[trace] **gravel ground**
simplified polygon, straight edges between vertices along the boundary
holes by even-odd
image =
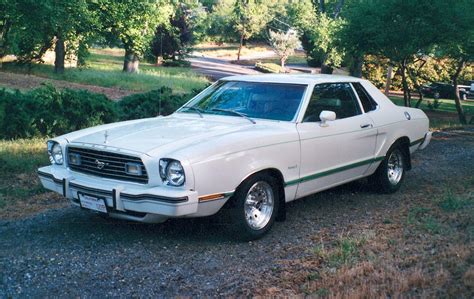
[[[370,227],[382,219],[387,211],[397,211],[405,199],[418,196],[434,182],[441,182],[449,176],[472,177],[472,162],[474,158],[474,131],[453,131],[436,133],[431,145],[423,152],[414,157],[413,170],[408,173],[403,188],[395,195],[380,195],[373,192],[364,184],[353,183],[291,203],[287,209],[287,221],[277,223],[266,237],[254,242],[240,243],[233,240],[226,227],[218,217],[202,219],[179,219],[156,225],[139,224],[103,219],[96,215],[71,207],[54,210],[26,219],[11,221],[0,221],[0,297],[57,297],[142,296],[153,297],[157,296],[244,295],[258,293],[261,286],[260,282],[277,272],[283,261],[290,261],[303,258],[318,240],[321,231],[335,235],[341,234],[354,227]]]

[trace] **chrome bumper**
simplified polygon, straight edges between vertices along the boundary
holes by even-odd
[[[38,174],[42,183],[45,188],[61,194],[70,200],[74,205],[79,205],[79,197],[78,193],[82,193],[97,197],[104,199],[109,211],[109,215],[113,217],[144,222],[162,222],[171,217],[182,217],[198,213],[199,200],[197,192],[188,190],[178,190],[167,187],[150,187],[143,185],[116,181],[84,175],[72,175],[67,169],[53,166],[48,166],[38,169]]]
[[[432,136],[432,132],[427,132],[424,137],[423,141],[419,147],[418,149],[421,150],[425,149],[427,147],[431,140]]]

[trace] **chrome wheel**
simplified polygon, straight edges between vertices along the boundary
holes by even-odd
[[[403,166],[403,156],[400,150],[394,150],[390,155],[388,161],[387,170],[387,174],[389,182],[393,185],[397,185],[400,181],[402,179],[403,171],[404,171]]]
[[[255,230],[259,230],[265,227],[270,221],[274,208],[274,203],[275,203],[273,190],[270,184],[264,181],[258,181],[252,185],[247,193],[244,204],[245,218],[247,223],[251,228]]]

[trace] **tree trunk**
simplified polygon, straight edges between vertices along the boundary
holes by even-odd
[[[240,38],[240,42],[238,51],[237,56],[237,61],[240,61],[241,50],[243,45],[244,39],[244,34],[241,34]]]
[[[131,51],[127,50],[125,54],[125,56],[123,68],[123,72],[132,73],[138,73],[139,71],[139,58],[137,54]]]
[[[466,60],[463,58],[459,60],[456,71],[452,78],[452,82],[454,86],[455,92],[455,100],[456,108],[457,110],[460,123],[464,125],[467,124],[467,120],[462,107],[461,102],[460,95],[458,87],[458,82],[459,76],[461,72],[465,66]]]
[[[392,79],[393,71],[393,66],[389,65],[388,69],[387,70],[386,82],[385,89],[385,95],[388,96],[390,91]]]
[[[408,85],[406,73],[406,63],[405,61],[401,63],[400,69],[402,78],[402,82],[404,98],[404,105],[407,107],[411,107],[411,96]]]
[[[319,8],[321,13],[324,13],[325,11],[325,0],[319,0]]]
[[[56,73],[64,73],[65,67],[65,48],[64,41],[61,37],[57,37],[56,43],[55,46],[55,61],[54,66],[55,64],[55,69],[54,69]]]
[[[356,77],[361,78],[362,76],[362,68],[364,60],[363,62],[363,56],[354,56],[353,59],[350,69],[350,75]]]

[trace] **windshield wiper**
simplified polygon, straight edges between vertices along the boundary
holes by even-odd
[[[245,114],[234,110],[222,109],[217,108],[213,108],[209,111],[225,112],[233,114],[244,118],[250,121],[251,123],[256,124],[256,123],[253,119],[249,117]]]
[[[203,114],[204,110],[200,108],[191,106],[183,106],[185,107],[181,107],[189,110],[196,111],[198,113],[201,118],[203,118]]]

